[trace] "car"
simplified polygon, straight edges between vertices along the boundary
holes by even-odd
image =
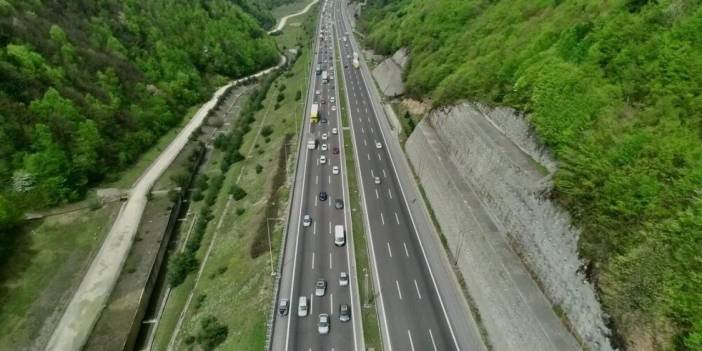
[[[305,227],[309,227],[311,225],[312,221],[311,216],[307,214],[303,218],[303,226]]]
[[[330,102],[333,103],[335,102],[335,97],[330,97]]]
[[[382,149],[382,144],[379,142],[377,140],[375,144],[377,149]]]
[[[381,178],[377,176],[375,176],[374,179],[374,183],[377,185],[381,184]]]
[[[319,200],[322,201],[326,201],[328,197],[328,194],[325,192],[323,191],[319,193]]]
[[[349,54],[347,54],[346,58],[349,59],[351,58],[351,55]]]
[[[327,160],[325,155],[321,155],[319,160],[320,164],[326,164]]]
[[[336,209],[343,209],[344,207],[344,203],[342,199],[336,199],[334,205]]]
[[[332,153],[335,154],[339,154],[339,149],[338,147],[334,147],[332,150]]]
[[[280,316],[287,316],[289,312],[289,300],[284,298],[282,299],[281,299],[279,304],[278,311]]]
[[[338,133],[338,129],[336,128],[332,128],[331,133],[335,135],[339,134]]]
[[[324,140],[327,140],[328,136],[327,133],[322,133],[321,137],[323,141]]]
[[[320,121],[320,123],[325,124],[329,121],[325,118],[321,118]]]
[[[334,105],[332,105],[331,108],[332,111],[336,111],[336,106]]]
[[[319,315],[318,329],[319,334],[320,334],[324,335],[329,333],[330,326],[329,315],[325,313],[323,313]]]
[[[327,151],[327,144],[325,143],[324,142],[321,146],[321,150],[323,151]]]
[[[343,287],[344,286],[348,286],[349,284],[349,277],[347,272],[340,272],[339,279],[339,285]]]
[[[320,90],[316,90],[315,94],[318,95],[320,95],[321,91],[320,93]]]
[[[346,68],[348,68],[348,64],[344,64],[344,68],[348,69]]]
[[[308,313],[308,305],[307,296],[301,296],[299,297],[298,310],[298,317],[306,317]]]
[[[332,167],[332,172],[334,175],[338,175],[340,172],[339,166],[336,166],[336,165]]]
[[[326,104],[326,99],[324,98],[321,99],[321,104]]]
[[[315,287],[315,296],[319,297],[323,297],[324,296],[326,292],[327,284],[326,280],[322,279],[320,279],[316,282]]]
[[[339,318],[341,322],[348,322],[351,318],[351,313],[350,306],[347,304],[341,304],[339,307]]]

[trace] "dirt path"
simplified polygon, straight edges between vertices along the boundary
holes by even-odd
[[[169,166],[187,143],[190,136],[203,122],[222,94],[231,86],[250,77],[260,77],[283,65],[286,60],[282,55],[279,64],[273,67],[230,83],[218,89],[210,100],[204,104],[168,146],[149,167],[131,189],[129,199],[122,207],[100,249],[63,314],[47,346],[46,350],[80,350],[86,341],[110,294],[120,274],[133,242],[147,201],[147,194],[158,179]]]
[[[314,0],[308,4],[305,8],[300,11],[299,12],[284,16],[279,22],[274,29],[268,31],[268,35],[274,32],[279,31],[285,26],[288,19],[305,13],[315,4],[320,0]]]

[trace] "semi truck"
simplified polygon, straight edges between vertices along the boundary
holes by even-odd
[[[313,123],[317,123],[319,120],[319,106],[317,103],[313,103],[311,107],[310,118],[310,122]]]

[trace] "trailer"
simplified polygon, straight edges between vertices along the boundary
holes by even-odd
[[[311,107],[310,118],[310,122],[313,123],[313,124],[318,122],[319,120],[319,107],[317,103],[313,103]]]

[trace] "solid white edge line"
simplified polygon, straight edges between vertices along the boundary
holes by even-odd
[[[292,278],[290,287],[289,302],[292,304],[295,287],[296,266],[299,249],[300,227],[301,222],[298,222],[296,233],[295,255],[293,261]],[[301,178],[303,181],[301,192],[299,211],[299,220],[302,221],[302,204],[304,201],[305,191],[304,193],[305,184],[304,180],[306,176],[307,167],[309,159],[309,153],[307,148],[301,145],[300,146],[305,154],[305,161],[303,169],[303,177]],[[288,320],[285,341],[285,351],[289,350],[290,334],[291,322],[293,318],[288,318]],[[311,79],[308,88],[308,100],[313,92],[314,88]],[[318,23],[317,30],[315,33],[315,38],[321,25],[321,19]],[[303,124],[305,123],[307,111],[304,111],[303,120]],[[318,51],[320,41],[316,40],[316,46]],[[308,124],[308,132],[312,130]]]
[[[369,247],[373,258],[373,264],[370,268],[371,272],[375,279],[378,290],[380,311],[381,316],[382,314],[383,322],[379,321],[381,325],[380,329],[385,331],[385,336],[384,340],[387,344],[387,351],[392,351],[392,343],[389,332],[389,326],[385,309],[384,298],[382,292],[383,290],[380,282],[377,259],[373,246],[372,235],[372,231],[370,228],[370,221],[367,209],[363,181],[359,181],[359,185],[361,189],[362,204],[366,209],[364,215],[368,229],[367,233],[370,243]],[[356,139],[353,124],[353,117],[349,111],[350,128],[352,139],[352,146],[355,158],[360,160],[357,148],[355,143]],[[344,75],[344,85],[348,91],[348,76],[346,71],[342,70],[342,74]],[[354,162],[358,173],[359,175],[361,171],[359,164],[361,162]],[[346,98],[347,106],[350,112],[350,99]],[[343,23],[343,14],[341,20]]]
[[[405,195],[404,190],[400,181],[394,161],[390,152],[388,152],[398,185],[401,191],[402,197],[409,214],[415,234],[420,245],[421,251],[431,277],[433,285],[441,306],[444,316],[449,328],[456,349],[460,351],[460,347],[458,344],[452,324],[448,316],[445,305],[442,298],[431,267],[427,258],[425,250],[417,229],[415,222]],[[374,112],[374,116],[378,119],[378,115],[375,110],[375,106],[371,97],[370,91],[367,84],[363,84],[366,90]],[[386,138],[381,126],[380,128],[381,135],[387,146]]]

